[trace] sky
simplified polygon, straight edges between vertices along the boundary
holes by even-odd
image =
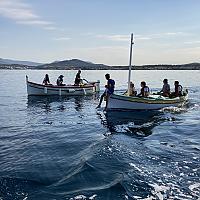
[[[75,58],[96,63],[101,63],[111,65],[128,65],[129,59],[130,34],[134,33],[133,60],[133,64],[137,65],[150,64],[178,64],[196,62],[200,62],[200,0],[0,0],[0,58],[4,58],[20,60],[26,60],[45,63],[61,60],[66,60]]]

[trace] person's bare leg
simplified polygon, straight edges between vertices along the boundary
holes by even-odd
[[[107,109],[109,99],[110,95],[110,94],[107,93],[106,100],[106,107],[105,105],[104,111],[108,110]]]
[[[105,91],[101,96],[99,103],[97,107],[98,108],[100,108],[104,97],[105,95]]]

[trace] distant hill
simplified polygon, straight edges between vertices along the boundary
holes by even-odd
[[[56,61],[48,64],[44,64],[37,67],[37,69],[59,69],[63,70],[67,69],[71,70],[70,69],[88,69],[107,69],[111,68],[110,66],[102,64],[97,64],[90,62],[77,59],[72,59],[70,60]]]
[[[42,64],[44,63],[40,63],[28,61],[22,61],[16,60],[6,59],[0,58],[0,65],[14,65],[12,64],[17,65],[22,65],[33,66],[37,66]]]
[[[112,66],[101,64],[97,64],[90,62],[77,59],[66,60],[60,61],[55,61],[51,63],[47,64],[42,64],[33,62],[25,61],[17,61],[5,59],[0,59],[0,69],[30,69],[59,70],[76,70],[80,69],[85,70],[128,70],[129,66]],[[188,63],[190,64],[171,65],[167,64],[149,65],[133,66],[132,69],[135,70],[200,70],[200,63]],[[21,63],[23,64],[18,64]]]

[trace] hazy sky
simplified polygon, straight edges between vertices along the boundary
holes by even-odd
[[[127,65],[129,54],[129,41],[130,33],[133,32],[135,36],[135,43],[133,53],[133,64],[173,64],[195,62],[200,62],[200,0],[0,0],[0,57],[21,60],[28,60],[40,62],[49,62],[74,58],[78,58],[88,61],[113,65]]]

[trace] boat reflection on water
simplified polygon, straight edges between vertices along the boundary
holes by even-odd
[[[57,107],[57,110],[62,111],[63,111],[69,108],[73,108],[77,111],[81,111],[82,110],[84,106],[84,102],[94,100],[98,98],[98,94],[93,94],[95,95],[87,96],[72,96],[68,97],[60,96],[28,96],[27,99],[27,107],[30,108],[40,108],[45,110],[45,112],[51,112],[53,108]]]
[[[106,113],[105,114],[105,118],[101,117],[103,121],[103,123],[109,130],[111,134],[114,133],[124,133],[129,135],[141,137],[145,137],[151,135],[152,133],[152,129],[165,119],[163,119],[164,113],[160,111],[136,111],[132,112],[118,111],[110,111]]]

